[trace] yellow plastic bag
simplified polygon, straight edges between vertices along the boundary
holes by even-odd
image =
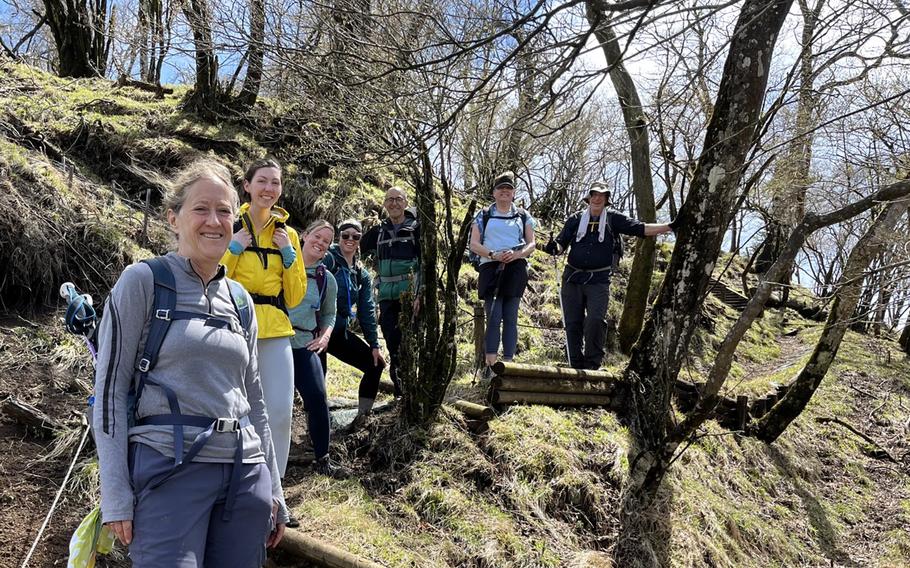
[[[69,551],[68,568],[94,568],[97,553],[106,554],[110,553],[113,547],[115,537],[108,527],[102,524],[101,520],[100,507],[96,506],[82,521],[75,531],[70,540]]]

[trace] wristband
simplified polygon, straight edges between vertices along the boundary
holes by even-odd
[[[288,268],[292,265],[296,258],[296,252],[292,245],[287,245],[281,248],[280,250],[283,261],[284,268]]]
[[[229,245],[228,249],[233,255],[238,256],[243,252],[244,248],[242,244],[236,240],[232,240]]]

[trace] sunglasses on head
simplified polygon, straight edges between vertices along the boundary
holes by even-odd
[[[341,233],[339,237],[343,240],[348,240],[359,241],[361,238],[361,234],[357,233]]]

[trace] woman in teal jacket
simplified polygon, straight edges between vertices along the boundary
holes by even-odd
[[[335,326],[329,340],[327,352],[341,361],[358,369],[363,373],[359,388],[358,414],[352,423],[351,429],[358,427],[370,412],[376,397],[385,361],[379,345],[374,303],[372,293],[372,280],[367,270],[359,262],[359,245],[362,234],[362,226],[356,219],[343,220],[338,229],[339,242],[331,246],[323,262],[335,277],[338,288]],[[349,327],[357,320],[365,338],[355,334]],[[320,355],[324,370],[327,370],[325,352]]]

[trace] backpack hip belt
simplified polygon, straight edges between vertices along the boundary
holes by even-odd
[[[608,266],[595,269],[585,270],[577,268],[567,263],[567,267],[574,271],[566,277],[566,281],[575,284],[586,285],[593,279],[596,273],[608,271],[612,272],[612,266]],[[575,282],[570,280],[579,274],[586,274],[587,276],[583,282]]]
[[[386,239],[381,239],[377,241],[377,247],[388,244],[393,244],[399,242],[413,242],[414,240],[413,234],[405,237],[393,237]]]
[[[612,266],[608,266],[594,269],[580,269],[571,265],[570,263],[566,265],[573,270],[573,273],[583,272],[592,273],[596,273],[605,271],[612,270]]]
[[[411,278],[413,276],[409,273],[405,274],[393,276],[383,276],[379,275],[376,279],[376,284],[385,283],[391,283],[400,282]]]

